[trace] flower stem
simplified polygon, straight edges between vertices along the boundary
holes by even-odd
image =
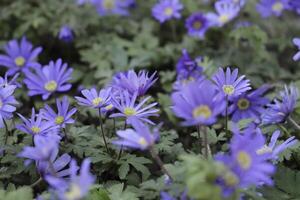
[[[40,177],[39,179],[29,186],[33,188],[34,187],[43,181],[44,180]]]
[[[171,21],[171,25],[173,40],[176,41],[177,41],[176,25],[174,20]]]
[[[300,130],[300,126],[293,118],[289,116],[288,119],[289,123],[290,121],[296,129]]]
[[[156,154],[153,148],[154,147],[150,147],[149,151],[150,151],[152,157],[156,162],[159,166],[165,175],[166,174],[171,180],[172,182],[173,180],[173,179],[170,174],[164,166],[164,164],[157,153]]]
[[[200,150],[200,155],[202,152],[202,143],[200,131],[200,125],[197,125],[197,131],[198,137],[198,141],[199,145],[198,143]]]
[[[206,159],[208,159],[208,155],[209,149],[208,151],[209,147],[207,133],[207,128],[205,127],[203,127],[203,131],[204,141],[204,147],[205,145],[204,150],[204,155]]]
[[[228,96],[226,96],[226,103],[225,118],[225,132],[227,135],[228,129]]]
[[[64,128],[62,128],[63,133],[64,133],[65,138],[64,142],[65,141],[66,144],[69,140],[66,129]]]
[[[123,145],[122,144],[118,155],[117,161],[118,160],[120,160],[122,153],[123,149]],[[125,119],[124,127],[124,131],[127,127],[127,124]]]
[[[9,134],[8,126],[5,120],[3,118],[3,120],[5,127],[6,133],[5,137],[5,141],[4,142],[6,143],[4,143],[6,146]]]
[[[104,135],[103,122],[101,113],[101,109],[99,107],[99,113],[100,127],[102,133],[102,137],[104,142],[107,153],[109,153],[109,151],[106,140],[105,133]]]

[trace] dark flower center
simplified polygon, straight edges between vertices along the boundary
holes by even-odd
[[[249,108],[250,104],[249,100],[245,99],[246,98],[242,98],[240,99],[239,99],[237,104],[239,109],[241,110],[245,110]]]

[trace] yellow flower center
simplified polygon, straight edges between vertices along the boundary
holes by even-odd
[[[224,180],[226,185],[229,186],[233,187],[234,186],[238,184],[239,183],[239,179],[238,178],[235,174],[228,170],[229,171],[226,171],[223,177]]]
[[[126,107],[124,110],[124,114],[127,116],[131,116],[136,114],[136,113],[135,109],[130,107]]]
[[[62,116],[57,116],[55,119],[55,123],[59,125],[63,123],[64,121],[64,117]]]
[[[147,145],[147,141],[142,137],[141,137],[138,142],[141,146],[146,146]]]
[[[212,112],[210,108],[206,105],[201,105],[199,106],[195,108],[194,107],[193,113],[193,117],[196,118],[201,117],[206,119],[210,117],[212,114]]]
[[[75,184],[72,184],[68,192],[65,193],[65,197],[67,200],[71,200],[80,199],[81,197],[81,190],[79,186]]]
[[[273,149],[272,151],[272,148],[271,148],[266,145],[264,145],[264,146],[256,151],[256,152],[258,155],[262,155],[268,153],[272,153]]]
[[[23,58],[25,57],[19,56],[16,58],[15,57],[15,61],[14,59],[16,65],[20,67],[24,65],[26,60]]]
[[[237,161],[240,166],[245,170],[249,169],[249,168],[251,165],[252,161],[250,156],[247,152],[243,151],[240,151],[237,156]]]
[[[169,7],[164,10],[165,15],[170,16],[173,14],[173,9]]]
[[[283,9],[283,4],[281,2],[277,2],[272,5],[272,10],[276,12],[281,12]]]
[[[219,21],[224,24],[228,22],[229,20],[229,16],[226,14],[222,14],[224,15],[219,16]]]
[[[112,10],[115,6],[115,1],[113,0],[104,0],[103,3],[103,7],[107,10]]]
[[[38,134],[40,132],[40,128],[36,126],[32,126],[31,129],[31,130],[34,134]]]
[[[193,28],[197,30],[198,30],[202,27],[202,23],[199,21],[195,21],[193,24]]]
[[[240,110],[245,110],[249,108],[250,104],[249,100],[245,99],[246,98],[241,98],[240,100],[239,98],[237,105]]]
[[[98,97],[97,97],[92,100],[92,104],[95,106],[97,106],[104,100],[102,98]]]
[[[108,105],[104,108],[107,110],[111,110],[113,107],[113,105],[111,104]]]
[[[228,95],[232,95],[234,93],[235,89],[232,85],[224,85],[223,88],[224,93]]]
[[[44,87],[47,91],[52,92],[56,90],[57,88],[57,82],[53,80],[48,82],[47,82]]]

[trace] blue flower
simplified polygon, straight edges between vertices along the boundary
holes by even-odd
[[[16,107],[15,107],[18,103],[13,95],[13,94],[15,90],[16,86],[12,85],[8,85],[6,84],[2,86],[0,86],[0,128],[3,128],[4,126],[4,120],[8,120],[12,118],[13,117],[13,113],[16,109]]]
[[[74,37],[72,29],[67,25],[63,25],[65,26],[62,26],[59,32],[59,39],[60,39],[66,42],[69,42],[73,41]]]
[[[161,23],[163,23],[174,18],[177,19],[181,18],[181,13],[179,12],[183,9],[183,5],[182,5],[179,0],[161,0],[155,5],[154,5],[152,9],[152,13],[153,17]]]
[[[96,89],[93,88],[89,90],[87,89],[85,89],[81,91],[82,95],[86,98],[79,97],[75,97],[78,102],[79,105],[85,106],[93,108],[104,108],[108,106],[111,107],[110,105],[110,101],[112,92],[112,89],[111,88],[101,89],[98,93]]]
[[[198,13],[194,13],[187,18],[185,24],[186,28],[188,31],[188,35],[202,39],[203,39],[205,34],[209,27],[209,22],[205,15],[204,15],[200,12],[196,12]]]
[[[300,60],[300,38],[295,38],[294,37],[293,42],[296,47],[297,45],[298,51],[293,57],[293,60],[296,61]]]
[[[289,0],[261,0],[260,3],[257,4],[256,9],[261,15],[264,18],[272,16],[270,15],[280,16],[282,16],[281,15],[283,11],[284,10],[289,8]]]
[[[125,1],[126,0],[91,0],[94,5],[96,8],[99,14],[99,15],[103,16],[108,15],[119,15],[124,16],[129,15],[128,8],[132,6],[132,0],[130,3],[129,0]]]

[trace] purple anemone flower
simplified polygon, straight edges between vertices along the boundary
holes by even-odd
[[[129,123],[133,126],[134,129],[129,129],[117,131],[117,135],[121,138],[120,139],[113,142],[114,144],[122,146],[129,148],[144,150],[151,148],[158,139],[159,138],[159,134],[158,129],[154,129],[152,134],[148,126],[136,118],[134,117],[133,117],[129,119]]]
[[[274,103],[270,104],[267,105],[268,108],[266,110],[262,115],[262,122],[265,124],[271,124],[280,123],[286,121],[286,120],[293,111],[296,105],[299,95],[298,89],[295,86],[291,85],[289,87],[285,86],[284,90],[279,93],[280,97],[281,95],[281,100],[277,99],[274,100]]]
[[[54,111],[51,107],[46,104],[43,110],[42,108],[41,111],[43,118],[50,122],[59,126],[63,128],[65,128],[66,124],[72,124],[76,121],[70,117],[75,114],[77,110],[76,108],[71,108],[73,109],[69,110],[69,102],[67,97],[66,96],[64,96],[61,102],[59,99],[56,99],[57,112]]]
[[[222,68],[219,68],[218,72],[213,75],[212,79],[215,83],[215,86],[219,92],[220,96],[227,97],[228,97],[230,101],[231,99],[240,95],[251,89],[250,85],[250,81],[247,79],[245,79],[245,75],[238,77],[238,69],[234,69],[231,73],[231,70],[228,66],[225,73]]]
[[[293,60],[296,61],[300,60],[300,38],[295,38],[294,37],[293,42],[296,47],[297,45],[298,51],[293,57]]]
[[[278,159],[278,155],[286,149],[298,143],[298,140],[294,138],[296,137],[294,136],[293,136],[287,139],[287,140],[282,143],[278,145],[276,145],[278,139],[280,135],[280,131],[278,130],[272,134],[272,136],[269,145],[265,145],[261,147],[261,148],[257,150],[257,154],[262,155],[260,154],[271,153],[271,159],[276,160]]]
[[[157,109],[152,108],[158,104],[155,102],[148,105],[144,106],[147,101],[152,97],[147,97],[143,98],[139,103],[137,100],[137,92],[135,93],[131,96],[127,90],[124,91],[121,91],[118,97],[113,97],[112,100],[114,107],[120,112],[110,115],[110,117],[124,117],[127,119],[133,116],[134,116],[141,120],[150,124],[154,124],[148,117],[154,116],[158,116],[158,114],[156,114],[160,111]]]
[[[298,0],[289,0],[289,4],[291,8],[291,9],[295,10],[299,15],[300,13],[300,1]]]
[[[70,177],[67,179],[65,179],[49,175],[45,177],[45,179],[54,190],[55,194],[57,195],[59,199],[64,200],[77,200],[81,199],[86,196],[89,191],[90,188],[95,181],[95,177],[90,173],[90,159],[84,159],[80,169],[80,173],[78,174],[77,175],[78,167],[75,160],[72,160],[70,166],[69,171]]]
[[[126,90],[132,95],[137,92],[139,96],[143,96],[149,89],[157,80],[158,79],[154,77],[156,76],[156,72],[155,72],[150,76],[149,76],[147,71],[143,70],[142,70],[137,73],[133,70],[129,70],[129,71],[116,74],[113,78],[112,87],[122,90]]]
[[[11,119],[13,116],[13,114],[12,114],[16,109],[16,107],[15,107],[18,103],[13,95],[16,86],[12,85],[6,85],[5,87],[1,86],[0,89],[0,128],[3,128],[4,126],[4,121],[7,120]]]
[[[289,0],[261,0],[260,3],[257,4],[256,9],[264,19],[265,18],[272,16],[270,15],[281,16],[283,10],[288,9],[290,8],[289,4]]]
[[[270,87],[267,85],[265,85],[251,92],[247,93],[246,93],[233,99],[233,103],[229,107],[229,113],[232,113],[232,121],[237,122],[242,119],[251,118],[255,120],[260,120],[261,114],[265,111],[264,107],[268,102],[269,104],[269,99],[262,96]]]
[[[3,77],[0,77],[0,87],[15,86],[19,88],[21,87],[21,84],[16,81],[18,80],[15,80],[19,77],[19,73],[15,74],[11,79],[12,80],[8,80],[8,76],[9,76],[6,72],[3,79]]]
[[[218,115],[224,111],[225,105],[224,101],[220,98],[216,98],[217,91],[209,80],[205,80],[200,83],[197,82],[193,82],[189,84],[181,90],[173,93],[171,97],[172,101],[172,109],[175,115],[186,120],[182,124],[185,126],[200,125],[198,124],[205,125],[210,125],[216,122]]]
[[[63,40],[63,41],[68,43],[73,41],[74,37],[72,29],[67,25],[65,25],[61,27],[59,33],[59,39],[62,40]]]
[[[91,0],[92,4],[96,7],[97,11],[100,16],[113,15],[119,15],[124,16],[129,15],[128,7],[129,9],[131,6],[130,2],[126,3],[126,1],[124,0]]]
[[[49,96],[55,92],[64,92],[70,90],[70,89],[72,85],[68,82],[71,78],[71,76],[73,69],[68,67],[66,63],[63,63],[61,59],[58,59],[56,62],[52,61],[47,65],[42,68],[35,69],[36,74],[29,71],[26,72],[26,78],[24,82],[27,86],[29,90],[29,96],[42,95],[43,100],[45,100],[49,98]]]
[[[215,2],[215,9],[217,13],[211,13],[213,12],[207,13],[206,17],[210,23],[211,26],[215,26],[222,27],[233,19],[239,14],[240,10],[240,6],[237,4],[230,1],[219,1]]]
[[[20,44],[19,44],[17,40],[13,40],[9,41],[7,45],[4,48],[6,55],[0,55],[0,65],[4,66],[8,68],[7,74],[9,75],[13,75],[17,72],[20,71],[24,72],[29,68],[39,68],[40,64],[39,63],[35,61],[39,54],[41,53],[42,49],[41,47],[33,48],[33,45],[29,42],[27,41],[26,37],[22,37]]]
[[[102,108],[106,107],[110,105],[111,93],[112,92],[111,88],[101,89],[98,93],[96,89],[93,88],[89,90],[87,89],[85,89],[81,91],[82,95],[86,98],[79,97],[75,97],[78,102],[78,104],[84,106],[94,108]]]
[[[187,18],[185,24],[185,26],[188,31],[188,35],[202,39],[204,38],[205,34],[208,29],[210,25],[208,20],[205,15],[200,12],[196,12],[198,13],[194,13]]]
[[[183,9],[183,5],[182,5],[179,0],[160,0],[157,4],[153,6],[152,11],[152,13],[153,17],[161,23],[165,23],[164,22],[174,18],[177,19],[181,18],[181,13],[179,12]]]

